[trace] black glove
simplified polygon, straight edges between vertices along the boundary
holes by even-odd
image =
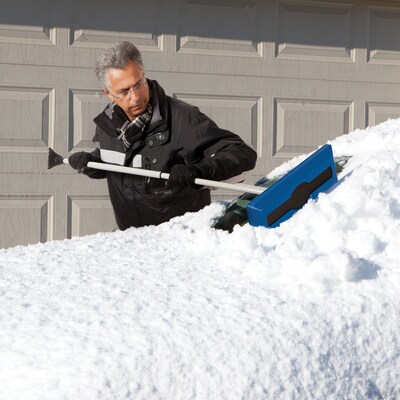
[[[200,170],[196,167],[182,164],[177,164],[172,167],[169,178],[167,182],[168,187],[174,186],[191,187],[193,188],[197,186],[194,179],[202,177]]]
[[[85,152],[76,152],[69,157],[68,160],[70,166],[75,169],[79,171],[77,172],[82,172],[82,169],[87,166],[88,162],[92,161],[93,157],[91,153]]]
[[[78,152],[71,155],[68,160],[70,166],[78,171],[78,173],[82,173],[87,176],[94,179],[99,179],[104,178],[106,174],[105,171],[95,169],[87,167],[88,162],[95,161],[94,157],[91,153],[85,152]]]

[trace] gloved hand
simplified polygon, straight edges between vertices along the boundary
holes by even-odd
[[[168,186],[173,186],[192,187],[192,188],[196,187],[195,180],[197,178],[201,178],[202,176],[201,172],[197,167],[188,165],[181,164],[177,164],[172,167],[169,178],[166,182]]]
[[[77,152],[68,157],[68,161],[70,166],[75,169],[79,171],[77,172],[82,172],[82,169],[87,166],[88,162],[92,161],[93,157],[91,153],[85,152]]]
[[[82,173],[94,179],[100,179],[105,177],[105,171],[99,170],[92,168],[87,167],[88,162],[96,160],[91,153],[85,152],[77,152],[68,157],[68,161],[70,166],[78,171],[78,173]]]

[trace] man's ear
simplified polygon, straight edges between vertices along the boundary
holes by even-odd
[[[113,98],[114,100],[113,95],[112,97],[110,93],[107,89],[103,89],[103,93],[107,95],[107,96],[110,101],[110,102],[114,102]]]

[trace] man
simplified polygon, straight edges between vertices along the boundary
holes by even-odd
[[[146,78],[140,51],[130,42],[120,42],[103,52],[96,63],[96,78],[111,102],[100,115],[95,118],[96,130],[94,141],[99,142],[99,147],[92,152],[78,152],[69,157],[69,165],[91,178],[107,178],[110,197],[118,225],[121,230],[148,225],[156,225],[189,211],[197,211],[210,203],[210,193],[208,189],[194,185],[195,178],[201,178],[215,180],[226,180],[254,168],[256,161],[256,152],[244,143],[238,135],[220,128],[196,107],[166,95],[164,91],[157,81]],[[157,179],[152,179],[126,174],[96,170],[86,167],[89,161],[103,162],[156,170],[171,173],[168,182]]]

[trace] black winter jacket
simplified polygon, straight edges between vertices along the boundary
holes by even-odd
[[[151,95],[150,100],[153,107],[153,117],[142,138],[133,143],[127,152],[119,138],[119,129],[128,118],[119,106],[111,104],[93,120],[97,126],[94,141],[99,142],[99,147],[92,153],[97,161],[150,169],[169,173],[172,166],[178,164],[194,165],[202,172],[202,178],[221,181],[255,168],[256,152],[242,141],[238,135],[220,128],[196,107],[166,95],[164,91],[156,81],[148,80]],[[166,187],[164,180],[111,172],[98,171],[97,178],[107,177],[110,197],[118,226],[121,230],[148,225],[156,225],[189,211],[197,211],[210,203],[210,191],[204,188]]]

